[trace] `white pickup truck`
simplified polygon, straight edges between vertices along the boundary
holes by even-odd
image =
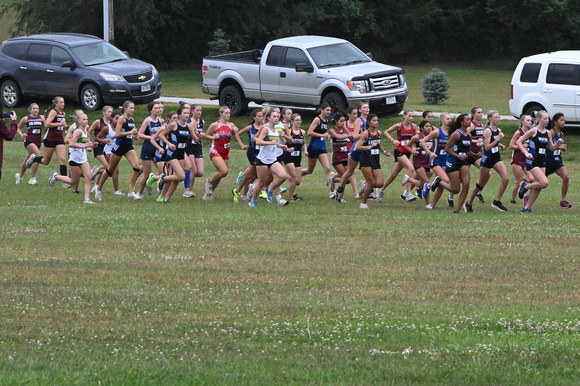
[[[344,110],[350,105],[356,106],[361,102],[368,102],[373,113],[399,114],[409,96],[404,71],[400,68],[376,62],[348,41],[336,38],[317,36],[297,36],[274,40],[267,44],[263,52],[258,50],[206,57],[203,61],[202,71],[203,75],[202,92],[219,97],[220,105],[230,107],[232,115],[239,115],[245,113],[249,101],[274,105],[304,108],[318,107],[323,101],[329,103],[335,111]]]

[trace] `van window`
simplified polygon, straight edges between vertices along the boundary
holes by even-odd
[[[29,51],[28,49],[28,54],[26,59],[29,61],[47,64],[50,62],[50,58],[51,46],[43,44],[31,44]]]
[[[4,47],[2,52],[6,55],[13,58],[23,60],[26,55],[29,45],[28,43],[23,44],[21,43],[18,43],[14,44],[8,44]]]
[[[269,52],[268,57],[266,63],[266,65],[273,66],[280,66],[282,56],[284,49],[284,47],[280,46],[272,46]]]
[[[532,83],[536,83],[538,81],[539,73],[541,68],[541,64],[539,63],[526,63],[523,68],[521,74],[520,78],[520,82]]]
[[[51,55],[50,64],[54,65],[61,66],[63,62],[68,61],[72,61],[71,57],[65,50],[60,47],[53,46],[52,48]]]
[[[546,82],[552,84],[574,85],[578,84],[577,79],[577,72],[576,70],[577,66],[573,64],[550,64],[548,68]]]

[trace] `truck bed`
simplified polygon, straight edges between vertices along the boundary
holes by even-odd
[[[225,54],[210,56],[206,57],[207,59],[229,61],[234,62],[238,62],[255,63],[259,65],[262,54],[262,50],[254,49],[254,50]]]

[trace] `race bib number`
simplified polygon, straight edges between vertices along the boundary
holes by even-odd
[[[491,151],[493,153],[497,153],[499,150],[500,149],[496,146],[492,148]]]
[[[379,153],[379,149],[371,149],[370,154],[373,155],[378,155]]]
[[[482,147],[483,145],[483,141],[479,141],[481,142],[476,143],[476,146]]]
[[[296,157],[300,156],[300,151],[293,151],[292,153],[291,151],[291,156]]]
[[[125,137],[128,139],[132,139],[133,137],[132,133],[131,135],[130,133],[129,135]]]
[[[345,146],[341,147],[340,146],[340,151],[344,152],[348,151],[347,147]]]
[[[557,150],[554,150],[553,153],[554,156],[558,156],[562,153],[561,152],[558,148]]]
[[[178,143],[177,148],[183,149],[184,147],[185,149],[187,144],[185,143]]]
[[[439,154],[440,155],[442,156],[448,154],[444,151],[446,150],[441,150]]]
[[[228,143],[226,144],[224,144],[224,148],[226,149],[230,147],[230,144]]]
[[[41,130],[39,129],[33,129],[32,132],[32,134],[40,134],[41,132]]]
[[[63,131],[63,126],[58,126],[57,129],[59,131]]]
[[[406,146],[409,142],[409,140],[405,140],[401,142],[402,147],[403,146]]]
[[[538,150],[538,154],[545,154],[546,150],[545,152],[545,148],[539,148]]]
[[[457,154],[460,156],[466,156],[466,153],[461,152]]]

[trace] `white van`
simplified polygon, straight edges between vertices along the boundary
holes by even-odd
[[[538,54],[521,59],[513,75],[511,83],[511,97],[509,104],[511,114],[516,117],[526,114],[534,116],[537,111],[546,110],[551,118],[555,113],[560,112],[564,114],[567,122],[580,122],[580,51],[559,51],[550,53]]]

